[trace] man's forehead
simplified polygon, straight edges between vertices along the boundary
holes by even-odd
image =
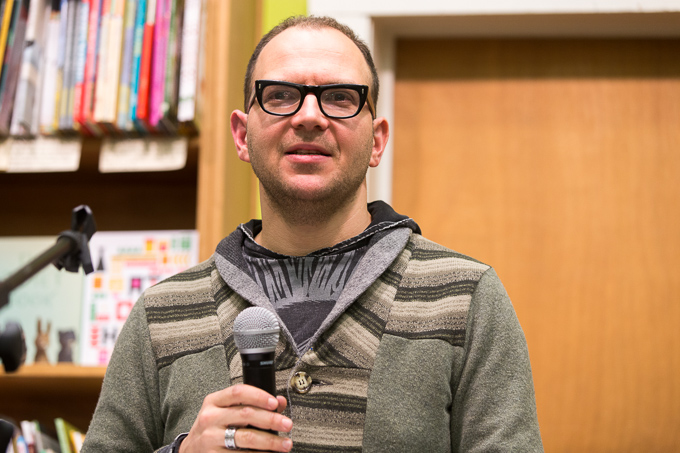
[[[357,82],[368,83],[370,79],[370,71],[363,55],[355,43],[343,33],[338,30],[327,27],[304,27],[298,26],[285,30],[271,40],[263,49],[254,68],[255,79],[262,78],[277,78],[276,74],[285,74],[293,77],[297,75],[302,76],[316,71],[323,72],[333,71],[339,79],[334,82]],[[340,80],[353,75],[352,79],[360,76],[361,80]]]

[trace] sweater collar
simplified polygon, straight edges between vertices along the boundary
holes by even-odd
[[[383,201],[374,201],[367,205],[372,220],[368,227],[360,234],[332,246],[317,250],[306,255],[312,257],[343,253],[366,245],[372,236],[379,232],[398,227],[409,227],[414,233],[421,234],[420,228],[415,221],[407,216],[399,214],[388,204]],[[248,222],[240,225],[239,229],[245,234],[244,250],[251,255],[278,259],[288,257],[272,251],[256,243],[254,239],[262,228],[262,220],[253,219]]]

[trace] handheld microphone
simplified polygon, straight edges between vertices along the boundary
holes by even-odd
[[[236,317],[233,328],[236,346],[240,353],[242,360],[244,384],[255,386],[275,396],[276,392],[275,367],[275,350],[279,339],[280,329],[278,321],[274,313],[262,307],[249,307],[244,310]]]

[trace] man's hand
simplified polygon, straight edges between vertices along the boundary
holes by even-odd
[[[202,407],[188,435],[180,445],[180,453],[225,451],[225,429],[230,426],[238,428],[235,435],[235,442],[238,449],[280,452],[289,452],[293,445],[290,439],[262,431],[269,430],[281,432],[290,432],[292,428],[292,420],[280,414],[285,408],[288,401],[282,396],[275,397],[264,391],[253,386],[238,384],[208,395],[204,400]]]

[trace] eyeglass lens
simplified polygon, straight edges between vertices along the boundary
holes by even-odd
[[[327,115],[333,117],[346,117],[351,116],[359,111],[361,98],[359,92],[351,88],[331,87],[327,87],[319,94],[322,111]],[[269,85],[264,88],[262,94],[262,102],[264,110],[276,114],[286,114],[296,111],[302,100],[302,96],[300,91],[293,87],[285,85]]]

